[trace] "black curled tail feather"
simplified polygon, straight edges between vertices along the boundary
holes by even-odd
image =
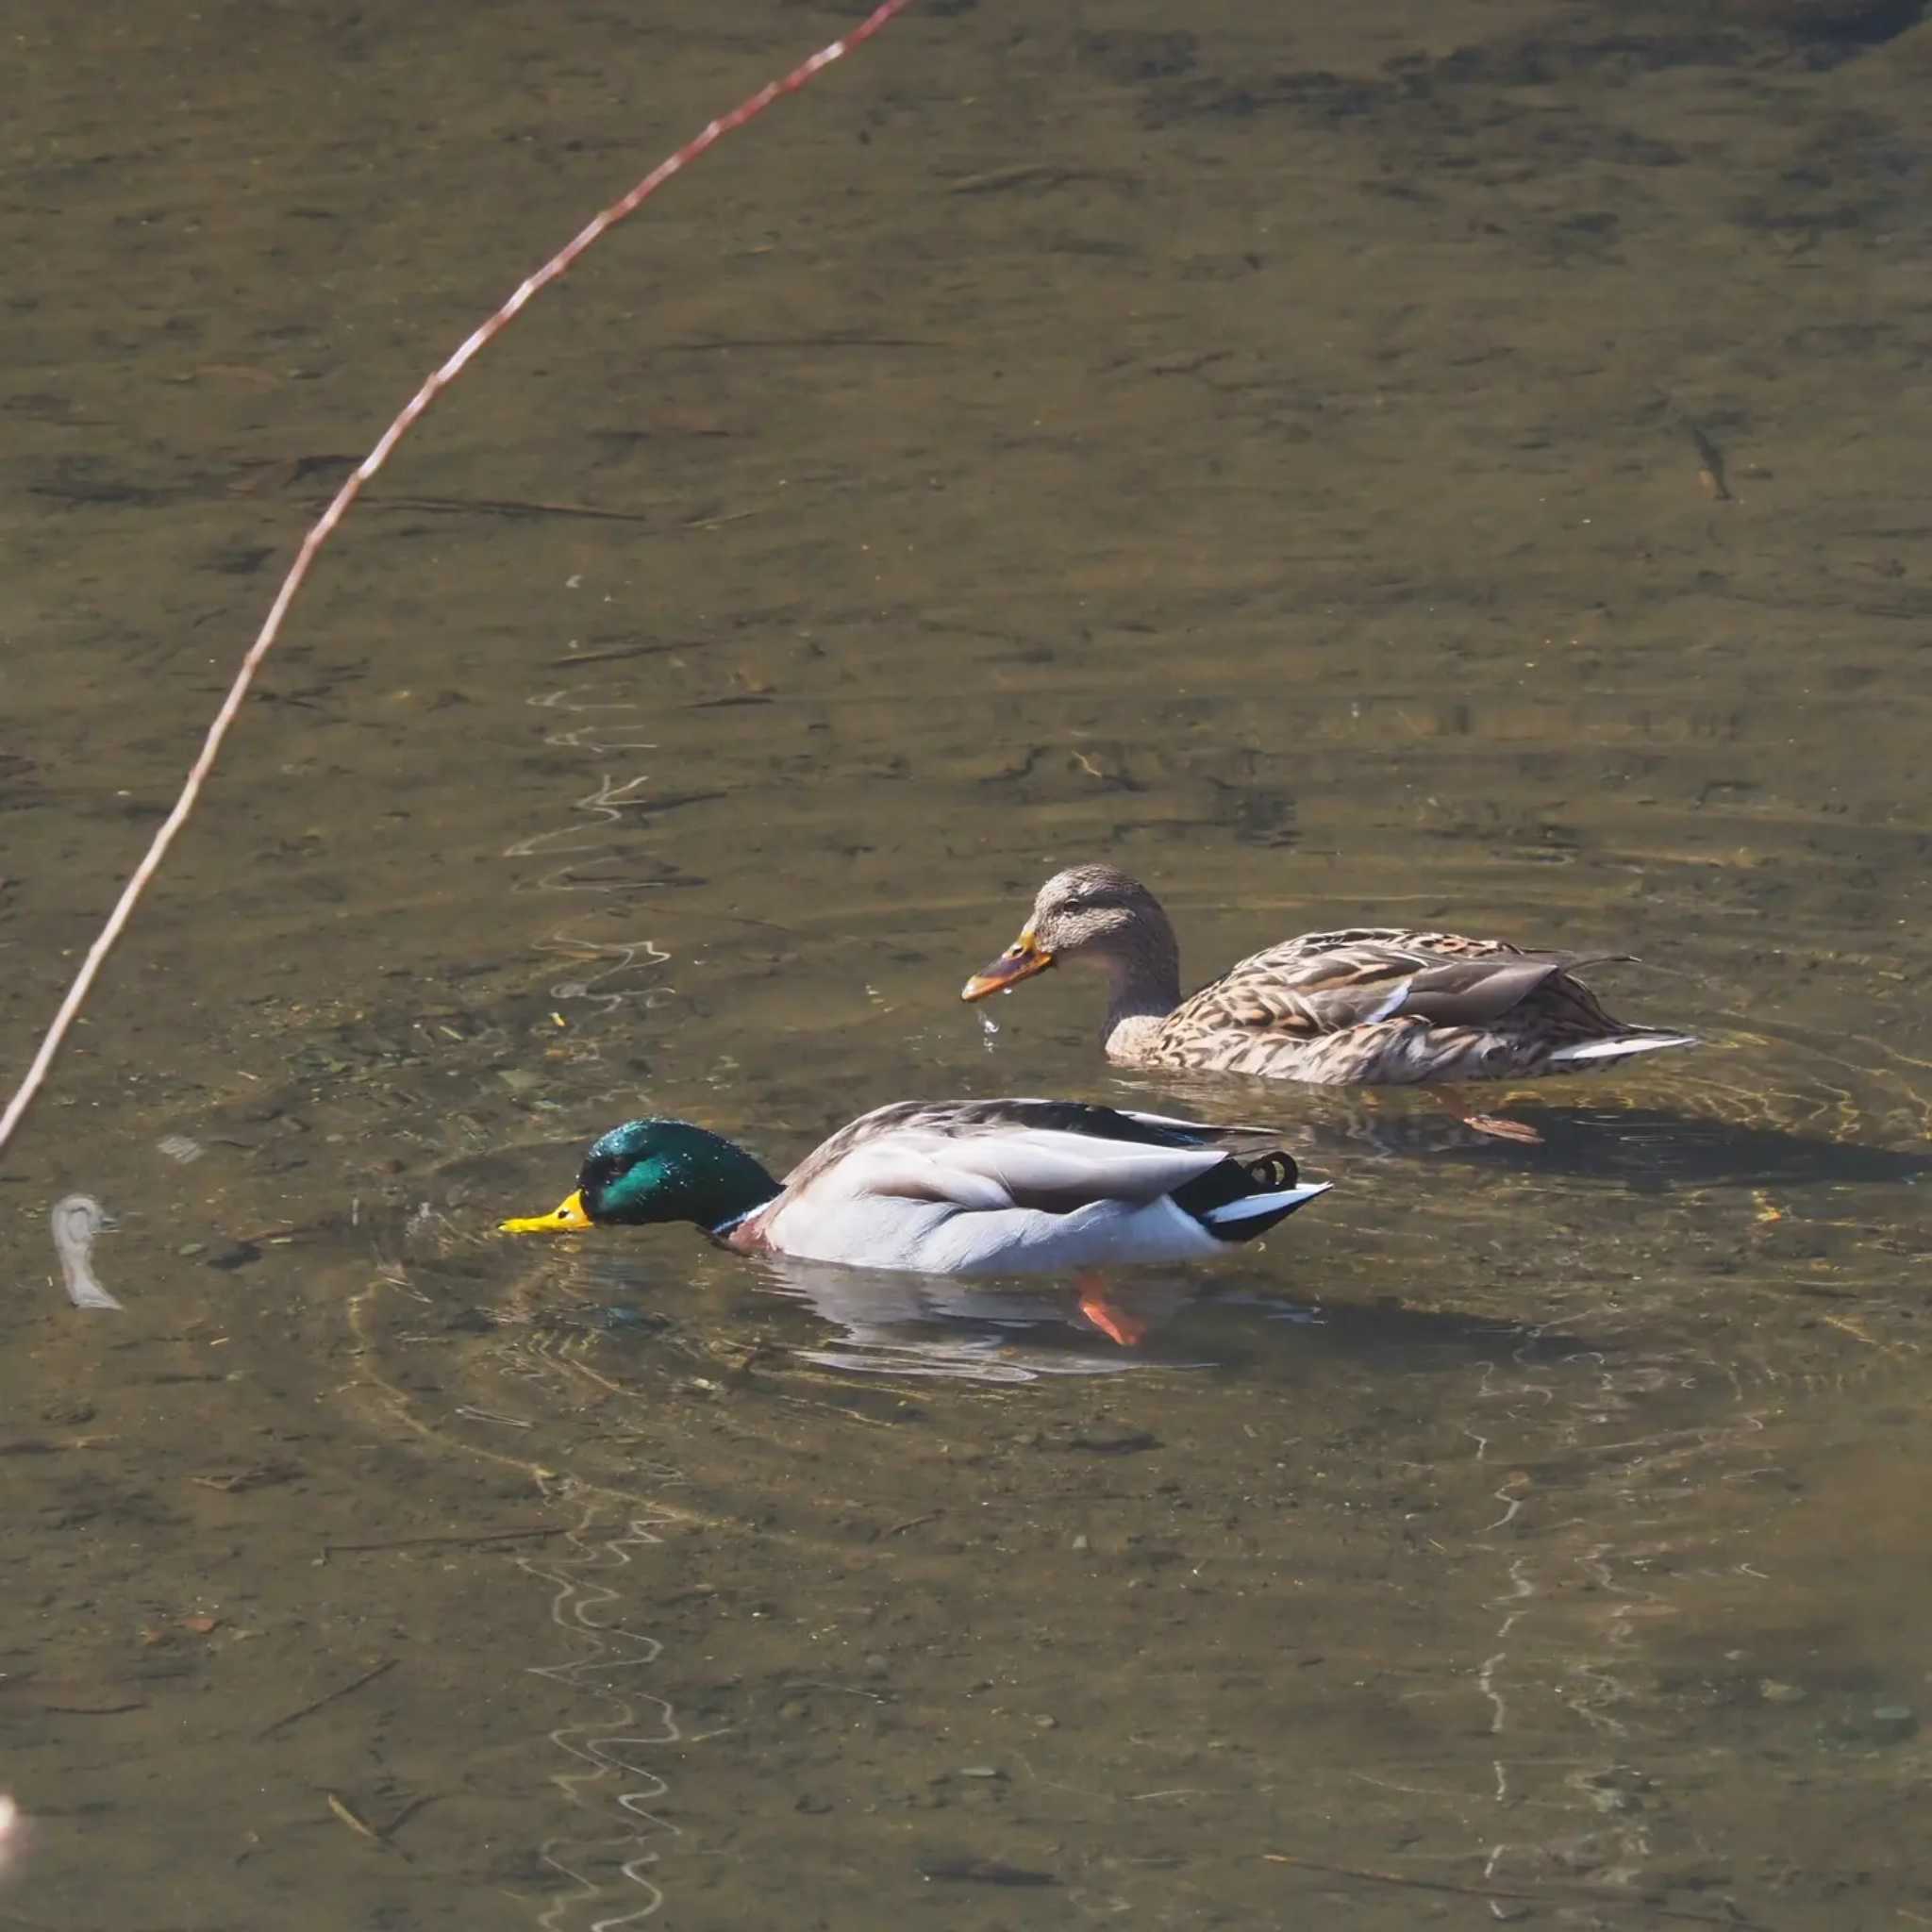
[[[1285,1152],[1275,1150],[1246,1160],[1231,1157],[1173,1190],[1171,1199],[1191,1216],[1224,1238],[1243,1238],[1258,1230],[1251,1226],[1239,1231],[1215,1227],[1207,1219],[1213,1210],[1254,1195],[1276,1191],[1297,1186],[1299,1176],[1296,1162]]]
[[[1255,1186],[1250,1191],[1273,1191],[1294,1187],[1299,1184],[1299,1171],[1296,1162],[1283,1151],[1274,1150],[1243,1164]]]

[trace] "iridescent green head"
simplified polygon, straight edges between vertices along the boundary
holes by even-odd
[[[777,1195],[781,1186],[752,1156],[726,1140],[686,1122],[656,1118],[629,1121],[600,1137],[585,1154],[575,1191],[549,1215],[501,1222],[505,1232],[556,1232],[593,1225],[691,1222],[715,1233]]]

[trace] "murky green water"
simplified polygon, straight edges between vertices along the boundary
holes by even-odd
[[[185,1927],[807,1925],[1905,1926],[1927,1922],[1925,1531],[1926,812],[1932,26],[1863,46],[1785,39],[1736,10],[1579,11],[1525,0],[1351,9],[1021,8],[933,3],[675,188],[525,317],[432,417],[325,558],[216,784],[1,1174],[8,1614],[0,1627],[4,1780],[29,1816],[0,1924]],[[601,200],[841,20],[791,4],[675,27],[591,8],[28,8],[9,24],[0,774],[0,1038],[16,1070],[151,828],[308,516],[430,364]],[[1014,1292],[742,1265],[674,1230],[535,1250],[487,1230],[557,1197],[588,1134],[642,1107],[696,1116],[781,1161],[883,1098],[1002,1090],[1148,1099],[1280,1118],[1336,1194],[1229,1266],[1121,1284],[1144,1341],[1118,1349],[1051,1283]],[[1698,1056],[1525,1095],[1544,1148],[1482,1143],[1411,1098],[1119,1079],[1096,1058],[1094,988],[1057,975],[997,1006],[995,1036],[953,998],[1059,862],[1126,864],[1169,900],[1195,977],[1291,929],[1363,920],[1439,924],[1643,957],[1603,981],[1618,1011],[1707,1035]],[[125,1312],[81,1316],[60,1296],[45,1214],[78,1187],[122,1218],[96,1258]]]

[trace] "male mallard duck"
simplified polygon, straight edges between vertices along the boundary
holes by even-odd
[[[962,988],[962,999],[976,1001],[1063,961],[1097,966],[1108,975],[1111,996],[1104,1044],[1109,1059],[1141,1066],[1206,1069],[1329,1084],[1391,1084],[1521,1077],[1564,1072],[1657,1049],[1696,1044],[1691,1036],[1622,1024],[1569,969],[1629,956],[1525,950],[1498,941],[1394,928],[1360,928],[1301,936],[1243,959],[1220,979],[1181,1000],[1176,941],[1166,912],[1146,887],[1114,868],[1091,864],[1060,872],[1042,886],[1026,924],[1013,945]]]
[[[1073,1269],[1202,1257],[1259,1235],[1326,1188],[1298,1185],[1295,1163],[1259,1129],[1213,1126],[1062,1100],[1007,1099],[889,1105],[863,1115],[825,1141],[779,1184],[749,1152],[691,1124],[668,1119],[633,1120],[603,1135],[586,1153],[575,1190],[552,1214],[500,1223],[504,1232],[554,1232],[599,1224],[692,1222],[730,1248],[854,1265],[951,1274]],[[1225,1150],[1243,1141],[1258,1150],[1240,1158]]]

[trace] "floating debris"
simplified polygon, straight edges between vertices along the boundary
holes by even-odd
[[[385,1835],[336,1792],[326,1790],[324,1794],[329,1810],[343,1824],[363,1838],[379,1844],[386,1841]]]
[[[92,1268],[91,1254],[95,1237],[115,1225],[113,1220],[92,1196],[75,1193],[61,1198],[51,1210],[52,1236],[62,1267],[66,1291],[74,1307],[88,1309],[122,1310],[123,1305],[100,1284]]]
[[[179,1134],[169,1134],[156,1143],[158,1152],[183,1164],[189,1164],[203,1157],[206,1151],[203,1144],[188,1136]]]
[[[1910,1738],[1918,1730],[1918,1717],[1912,1707],[1902,1704],[1877,1706],[1871,1711],[1869,1723],[1872,1732],[1883,1740],[1898,1741]]]

